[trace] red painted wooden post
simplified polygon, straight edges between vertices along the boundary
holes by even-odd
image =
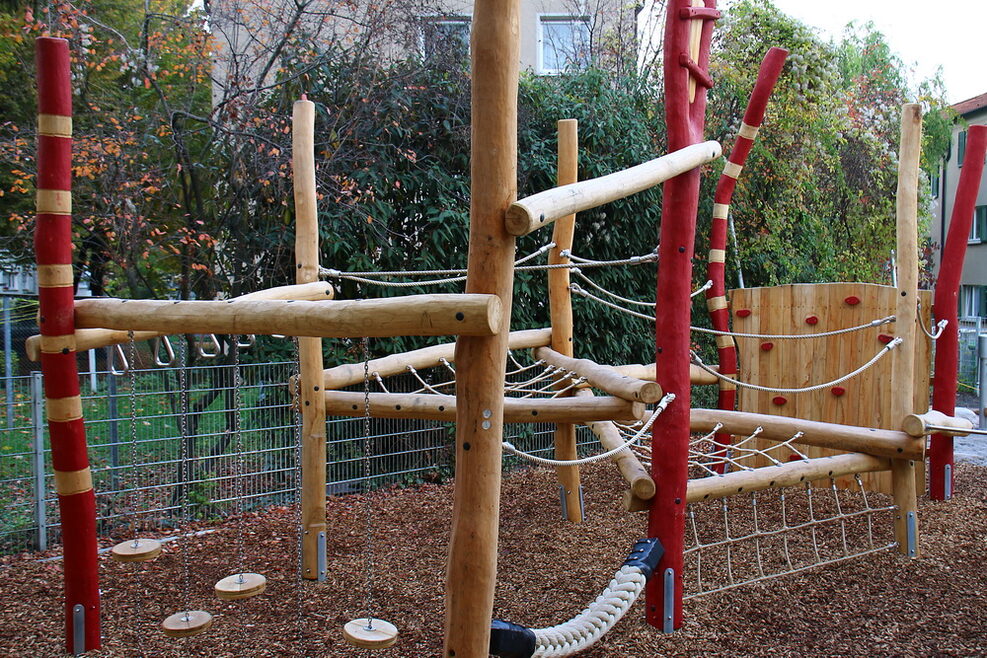
[[[955,413],[959,351],[958,294],[967,244],[984,167],[985,152],[987,152],[987,126],[971,126],[968,131],[967,146],[951,216],[950,224],[940,260],[940,270],[934,292],[933,312],[936,320],[947,320],[948,324],[935,345],[935,360],[933,382],[933,409],[951,416]],[[929,455],[929,492],[932,500],[945,500],[952,491],[953,451],[953,437],[936,433],[931,437]],[[946,476],[947,465],[950,473]]]
[[[94,491],[89,467],[76,360],[71,230],[71,121],[72,109],[68,42],[63,39],[44,37],[36,40],[38,92],[37,212],[35,242],[39,289],[39,322],[41,338],[41,358],[54,476],[62,524],[64,559],[66,646],[69,651],[100,649],[100,631]],[[84,611],[84,647],[75,646],[75,609],[78,604]]]
[[[729,208],[739,175],[753,146],[757,132],[763,121],[768,101],[788,54],[787,50],[775,47],[770,49],[762,61],[756,82],[751,94],[739,133],[715,192],[710,237],[710,249],[706,276],[713,284],[706,293],[708,310],[713,328],[720,331],[729,331],[729,312],[727,306],[725,280]],[[737,359],[735,342],[731,336],[717,336],[719,372],[734,379],[737,374]],[[734,410],[736,402],[736,384],[719,380],[718,409]],[[720,432],[713,437],[718,445],[728,446],[732,439],[731,434]],[[718,473],[723,473],[725,461],[713,466]],[[725,457],[726,447],[715,453],[719,457]]]
[[[647,588],[647,621],[667,632],[682,625],[682,576],[690,407],[690,328],[692,269],[700,177],[700,170],[696,169],[669,180],[664,184],[657,288],[656,357],[658,382],[666,393],[674,393],[676,397],[653,428],[652,447],[654,458],[652,468],[656,491],[649,517],[649,536],[659,538],[666,552]],[[666,119],[669,153],[702,141],[707,92],[701,80],[696,80],[682,61],[686,59],[707,71],[713,23],[708,15],[690,19],[691,0],[669,0],[664,37],[664,77],[666,89]],[[716,0],[704,0],[705,8],[715,9]],[[666,580],[671,585],[666,592]]]

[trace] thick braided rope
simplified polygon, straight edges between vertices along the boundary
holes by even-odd
[[[551,466],[583,465],[609,458],[626,449],[637,441],[648,432],[656,419],[675,398],[675,394],[668,393],[659,401],[647,422],[633,435],[621,445],[603,453],[584,458],[571,460],[559,460],[540,457],[520,450],[510,443],[505,441],[502,445],[504,451],[534,463]]]
[[[692,362],[705,371],[724,381],[731,383],[739,387],[766,392],[781,393],[798,393],[815,391],[835,386],[856,376],[874,365],[889,352],[903,342],[902,338],[897,337],[886,345],[873,357],[869,361],[850,373],[829,382],[800,388],[779,388],[763,386],[744,382],[728,377],[707,366],[695,352],[691,352]]]
[[[585,649],[596,642],[620,620],[644,590],[646,579],[640,568],[636,566],[623,566],[600,595],[580,613],[571,620],[559,625],[542,629],[532,629],[536,639],[536,649],[532,657],[549,658],[567,656]]]
[[[785,340],[811,339],[845,334],[863,330],[869,328],[879,327],[896,321],[896,316],[892,315],[886,317],[873,320],[867,323],[859,325],[825,332],[800,334],[764,334],[733,332],[694,326],[690,328],[695,332],[743,338],[757,338],[762,339]]]

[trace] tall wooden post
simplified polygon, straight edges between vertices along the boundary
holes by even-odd
[[[493,601],[496,582],[505,368],[511,310],[515,240],[505,229],[505,211],[516,198],[517,92],[519,61],[519,0],[477,0],[474,7],[471,43],[472,65],[472,115],[470,228],[466,292],[499,295],[504,311],[500,333],[489,337],[459,337],[456,348],[457,377],[456,462],[452,531],[446,582],[444,656],[460,658],[485,658],[488,654]]]
[[[63,39],[43,37],[36,40],[38,91],[37,205],[35,245],[39,292],[39,323],[41,338],[41,360],[55,485],[58,497],[64,550],[66,647],[71,653],[100,649],[100,631],[95,514],[95,498],[89,464],[76,358],[71,228],[71,191],[72,99],[68,42]]]
[[[919,159],[921,151],[922,113],[920,104],[905,104],[902,111],[898,181],[896,201],[897,217],[897,275],[898,289],[895,331],[902,344],[895,352],[891,375],[892,405],[892,421],[897,429],[907,415],[914,413],[915,347],[917,336],[918,264],[917,224]],[[898,508],[895,527],[900,552],[913,557],[918,557],[918,523],[915,461],[895,458],[892,462],[892,486],[895,502]]]
[[[548,286],[551,326],[551,348],[560,353],[571,358],[574,354],[572,302],[569,289],[570,271],[565,268],[548,270]],[[558,120],[558,167],[557,182],[559,186],[578,182],[578,122],[573,119]],[[582,522],[583,514],[579,467],[575,465],[557,467],[567,519],[574,522]],[[575,213],[558,219],[553,228],[553,241],[556,245],[549,251],[548,264],[568,264],[570,259],[561,253],[572,249],[575,225]],[[555,437],[555,455],[558,460],[572,460],[578,457],[576,445],[576,425],[569,423],[556,424]]]
[[[948,231],[940,260],[940,269],[934,292],[933,312],[937,320],[946,320],[948,323],[936,344],[933,386],[933,409],[952,416],[955,410],[959,353],[958,296],[968,239],[984,168],[985,151],[987,147],[987,126],[972,126],[968,129],[967,144]],[[929,483],[930,497],[934,500],[945,500],[952,494],[953,436],[936,434],[931,437],[929,459]]]
[[[302,493],[301,497],[302,537],[302,576],[307,579],[325,580],[326,484],[326,411],[323,387],[323,368],[322,339],[315,337],[299,337],[300,378],[299,396],[302,420]],[[315,104],[305,99],[294,102],[293,110],[292,163],[296,226],[295,256],[296,262],[296,284],[317,282],[319,277],[319,239],[314,154],[314,126]]]
[[[657,380],[665,393],[673,393],[676,397],[652,428],[652,476],[656,484],[656,493],[650,510],[648,535],[659,539],[666,551],[647,587],[647,621],[667,633],[682,625],[682,578],[690,416],[690,331],[692,272],[700,177],[698,168],[666,181],[664,186],[660,238],[657,290],[656,355]],[[669,152],[703,141],[706,90],[711,83],[707,71],[716,0],[669,0],[665,32],[664,73]]]

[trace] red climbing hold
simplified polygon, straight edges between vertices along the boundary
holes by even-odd
[[[787,398],[779,395],[772,398],[772,402],[777,406],[781,406],[787,403]]]
[[[886,334],[879,334],[878,339],[881,343],[886,344],[890,343],[894,338],[893,336]]]
[[[806,316],[805,323],[809,325],[814,325],[818,324],[819,320],[817,316],[813,315],[811,315],[807,317]]]
[[[859,305],[861,300],[855,296],[849,296],[844,299],[844,301],[847,305],[854,306]]]
[[[845,394],[846,390],[844,387],[839,386],[835,386],[831,388],[831,392],[834,396],[839,397]]]
[[[762,342],[760,345],[760,349],[765,352],[769,351],[773,349],[773,343],[771,342]]]
[[[740,318],[746,318],[752,315],[752,311],[749,309],[740,309],[736,311],[736,316]]]

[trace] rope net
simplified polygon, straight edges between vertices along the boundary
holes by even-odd
[[[826,565],[838,563],[897,547],[893,534],[895,507],[887,496],[866,492],[859,474],[852,489],[839,489],[834,480],[828,480],[828,486],[815,486],[809,482],[803,486],[754,492],[747,495],[690,504],[687,515],[684,578],[685,600]]]

